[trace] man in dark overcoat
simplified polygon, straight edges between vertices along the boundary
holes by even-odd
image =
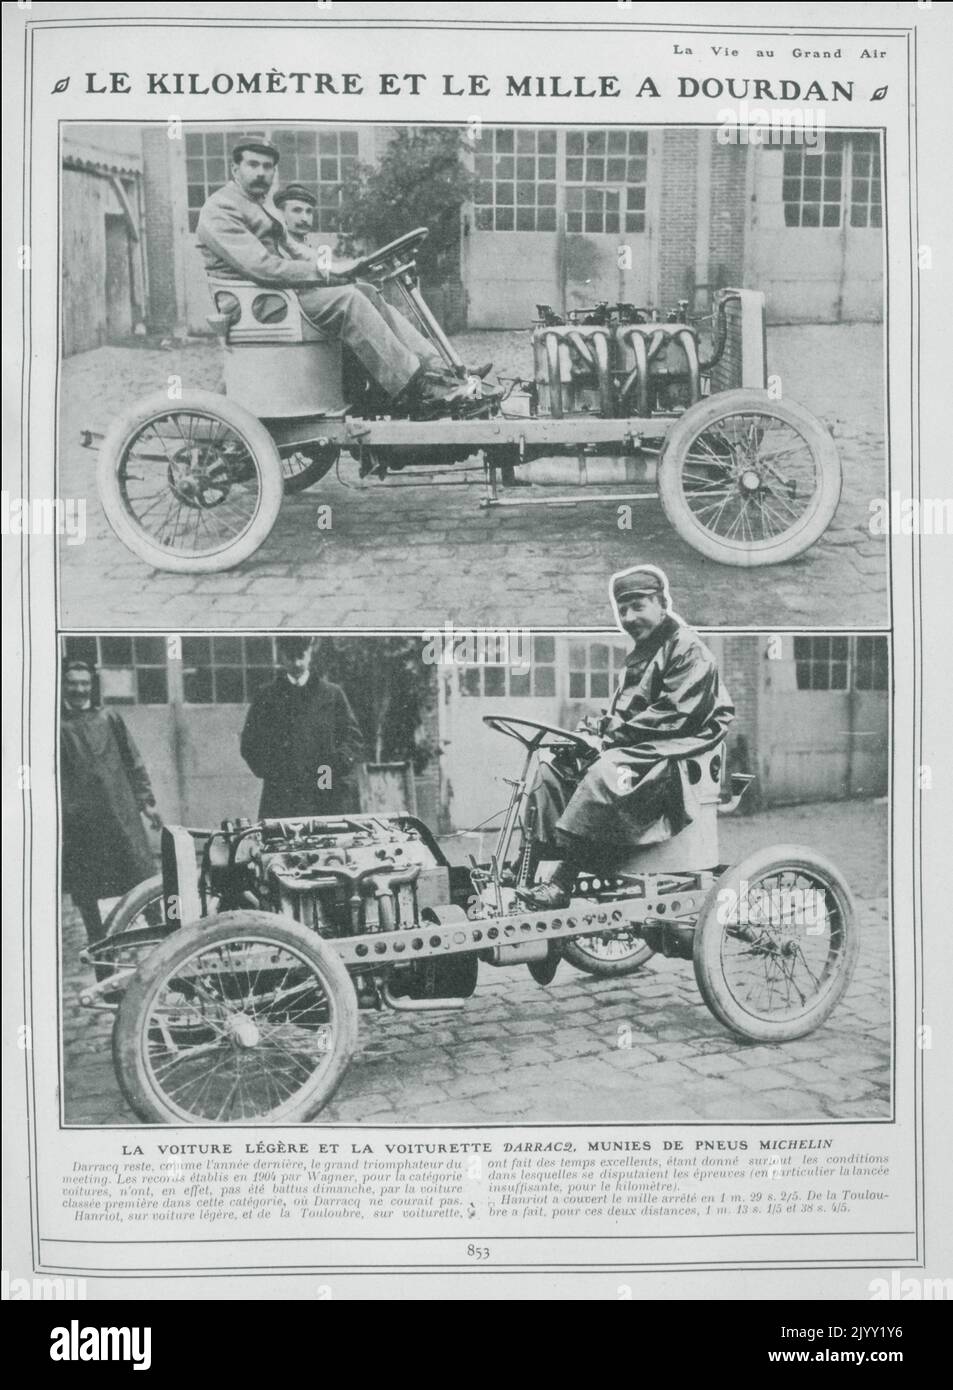
[[[331,815],[359,809],[355,773],[363,754],[363,735],[344,690],[324,677],[314,666],[314,641],[306,636],[279,637],[276,644],[281,670],[274,682],[260,690],[252,700],[241,736],[241,755],[255,776],[264,782],[258,813],[261,818]]]

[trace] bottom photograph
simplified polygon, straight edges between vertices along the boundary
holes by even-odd
[[[615,630],[594,634],[451,629],[423,634],[65,635],[61,638],[60,787],[62,1122],[71,1125],[674,1123],[891,1119],[892,1107],[888,640],[881,635],[696,633],[672,611],[664,578],[644,567],[614,581]]]

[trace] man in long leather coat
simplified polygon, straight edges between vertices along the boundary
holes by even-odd
[[[99,901],[126,893],[155,872],[155,862],[148,843],[143,818],[155,829],[161,824],[149,775],[130,732],[117,709],[103,709],[94,699],[94,672],[87,663],[73,660],[64,666],[60,737],[62,853],[62,883],[83,918],[89,942],[100,940],[104,926]]]
[[[343,689],[312,668],[313,643],[309,637],[278,637],[278,656],[283,668],[274,683],[260,690],[253,698],[241,736],[241,753],[250,770],[264,782],[258,816],[270,818],[336,814],[359,809],[354,773],[363,753],[363,735]]]
[[[549,881],[520,892],[533,907],[566,907],[579,869],[608,863],[624,848],[678,833],[695,819],[694,795],[682,759],[711,749],[723,740],[735,711],[711,653],[695,632],[672,613],[666,576],[654,566],[638,566],[613,576],[611,592],[618,623],[634,643],[610,706],[601,718],[585,722],[582,731],[594,754],[583,771],[556,761],[541,768],[541,782],[536,791],[537,837],[563,856]]]

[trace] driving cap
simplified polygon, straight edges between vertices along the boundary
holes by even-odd
[[[288,201],[297,201],[305,203],[315,208],[317,204],[316,196],[308,189],[300,183],[290,183],[282,187],[274,196],[273,200],[276,206],[281,207]]]
[[[613,575],[611,585],[612,596],[617,604],[632,598],[644,596],[658,596],[667,602],[669,595],[667,576],[659,569],[649,564],[630,568]]]
[[[277,166],[280,158],[279,151],[275,146],[264,140],[246,139],[236,143],[231,152],[232,162],[236,164],[241,162],[242,154],[246,151],[250,151],[270,157]]]

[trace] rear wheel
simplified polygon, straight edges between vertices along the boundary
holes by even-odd
[[[161,875],[154,875],[134,887],[118,900],[104,922],[104,933],[106,937],[115,937],[127,931],[153,927],[164,923],[163,894],[163,884]]]
[[[340,453],[340,448],[335,445],[304,445],[293,453],[282,456],[281,461],[285,493],[295,493],[305,490],[324,478],[336,464]]]
[[[817,1028],[831,1014],[849,984],[859,949],[852,896],[846,882],[832,863],[801,846],[774,846],[757,853],[728,870],[713,887],[700,914],[694,940],[694,970],[700,990],[711,1011],[725,1026],[748,1040],[780,1042],[801,1037]]]
[[[165,920],[161,875],[157,875],[143,881],[120,898],[105,919],[103,936],[87,947],[86,957],[95,970],[98,980],[115,976],[115,991],[104,997],[106,1003],[115,1003],[132,973],[148,955],[168,937],[175,928]]]
[[[100,498],[114,533],[139,557],[160,570],[185,573],[227,570],[251,556],[267,538],[278,516],[283,490],[281,460],[274,442],[264,425],[240,405],[213,392],[191,391],[172,402],[164,391],[142,401],[114,422],[103,443],[97,470]]]
[[[691,406],[668,433],[661,455],[658,479],[659,493],[666,516],[680,536],[700,553],[725,564],[750,568],[787,561],[816,543],[836,513],[841,491],[841,466],[833,438],[815,417],[795,403],[771,400],[764,391],[747,389],[718,393]]]
[[[636,972],[654,955],[653,949],[632,930],[607,934],[577,937],[564,942],[563,951],[565,959],[580,970],[598,977],[623,976]]]
[[[288,1122],[308,1120],[324,1106],[339,1083],[357,1044],[358,1005],[352,981],[336,953],[313,933],[269,913],[236,910],[176,932],[144,962],[127,988],[117,1018],[113,1041],[116,1070],[126,1099],[144,1121],[170,1124]]]

